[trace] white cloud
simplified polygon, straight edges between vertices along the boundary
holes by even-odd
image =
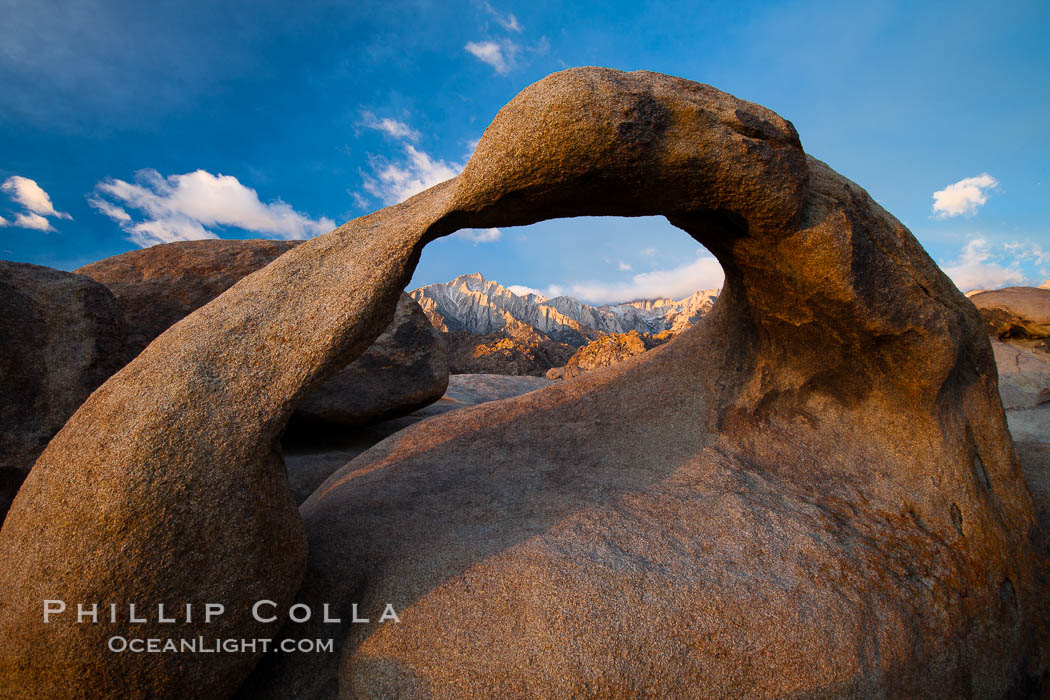
[[[373,176],[365,176],[364,187],[367,191],[389,205],[398,203],[435,185],[456,176],[464,168],[463,164],[448,162],[435,158],[409,144],[404,144],[405,159],[400,162],[393,162],[377,157],[371,157]]]
[[[618,270],[623,271],[632,271],[632,265],[628,264],[623,261],[618,261]]]
[[[498,241],[501,237],[501,232],[499,228],[491,228],[487,229],[463,229],[456,232],[451,236],[471,241],[476,245],[480,243],[486,243]]]
[[[384,132],[390,136],[396,138],[409,140],[415,142],[419,140],[421,136],[419,132],[401,121],[390,118],[384,118],[380,119],[370,112],[366,111],[362,113],[363,119],[362,124],[369,128]]]
[[[53,231],[55,230],[47,218],[35,213],[20,213],[16,215],[15,219],[11,225],[16,227],[44,231]]]
[[[143,170],[136,174],[136,184],[117,179],[97,183],[95,195],[89,198],[89,203],[101,212],[120,224],[134,242],[143,247],[159,243],[217,237],[207,226],[234,227],[268,237],[284,239],[299,239],[321,234],[335,227],[335,222],[325,217],[315,220],[297,212],[288,204],[278,200],[267,204],[260,201],[256,191],[243,185],[233,176],[217,175],[201,170],[165,178],[155,170]],[[137,210],[144,220],[136,222],[126,208]]]
[[[520,48],[516,43],[506,39],[499,42],[494,41],[474,42],[468,42],[465,46],[465,50],[481,61],[491,66],[498,75],[508,75],[515,62],[515,58]]]
[[[523,31],[523,27],[518,21],[514,14],[509,13],[505,14],[498,11],[489,3],[483,0],[480,4],[483,9],[501,26],[506,30],[519,33]]]
[[[522,285],[511,285],[507,287],[507,289],[518,296],[525,297],[531,294],[545,299],[545,295],[540,290],[530,287]]]
[[[639,252],[643,255],[650,257],[657,255],[658,251],[656,248],[650,247],[644,249]]]
[[[1025,278],[1016,266],[1005,266],[992,261],[992,248],[988,241],[982,238],[975,238],[968,242],[958,259],[942,267],[943,271],[948,275],[960,290],[965,291],[992,289],[1011,284],[1022,284]]]
[[[603,304],[623,302],[638,299],[661,298],[684,298],[699,290],[720,288],[725,278],[721,266],[713,256],[703,255],[693,262],[673,269],[652,271],[634,275],[630,282],[620,283],[588,282],[571,283],[567,288],[553,284],[548,290],[548,296],[570,295],[593,303]]]
[[[56,211],[48,194],[34,180],[20,176],[11,176],[0,185],[0,189],[7,193],[12,199],[30,212],[42,216],[49,216],[57,218],[68,219],[73,218],[67,213]]]
[[[933,193],[933,210],[935,217],[943,219],[961,215],[972,216],[976,214],[979,208],[987,202],[987,191],[998,186],[998,181],[986,172],[974,177],[966,178],[948,186],[942,190]]]
[[[0,227],[3,227],[9,225],[9,223],[4,217],[0,216]]]

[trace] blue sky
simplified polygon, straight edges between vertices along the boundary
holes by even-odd
[[[522,88],[556,70],[579,64],[654,70],[704,82],[775,110],[795,123],[806,150],[862,186],[906,224],[963,289],[1041,282],[1050,276],[1050,147],[1044,134],[1050,112],[1050,3],[1042,2],[717,2],[348,2],[0,0],[0,257],[66,269],[155,242],[205,236],[294,238],[315,235],[456,173],[494,114]],[[477,270],[498,281],[602,302],[641,296],[676,295],[717,283],[718,268],[701,247],[659,218],[564,220],[499,231],[473,231],[435,242],[425,250],[413,287]]]

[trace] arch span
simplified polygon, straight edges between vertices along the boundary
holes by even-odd
[[[41,600],[226,604],[227,613],[207,627],[196,621],[179,629],[185,635],[258,638],[274,632],[248,618],[251,602],[265,598],[287,606],[299,587],[308,555],[302,524],[287,489],[275,439],[305,393],[365,350],[388,322],[425,244],[462,228],[508,227],[566,215],[663,215],[716,254],[726,273],[725,291],[705,326],[650,360],[515,404],[530,412],[558,395],[593,406],[584,394],[617,398],[620,419],[656,416],[674,448],[636,454],[643,482],[624,481],[627,490],[668,483],[679,471],[655,472],[653,459],[734,478],[721,486],[736,497],[706,504],[728,518],[745,505],[770,523],[754,592],[724,584],[725,614],[707,608],[708,633],[720,635],[750,595],[763,599],[762,613],[785,623],[793,614],[785,583],[766,567],[781,551],[816,614],[823,605],[845,610],[838,638],[818,620],[797,624],[797,639],[808,651],[853,649],[833,664],[798,669],[791,640],[755,626],[767,650],[767,673],[795,684],[768,688],[771,694],[838,687],[871,691],[961,689],[977,694],[1007,687],[1019,667],[1033,595],[1029,531],[1035,522],[998,402],[992,354],[976,313],[903,227],[856,186],[805,154],[793,125],[770,111],[703,85],[655,73],[583,68],[556,73],[522,91],[494,119],[462,174],[405,202],[365,216],[298,247],[171,328],[92,396],[53,440],[29,476],[0,532],[0,689],[54,696],[86,688],[179,697],[202,688],[232,693],[259,656],[109,655],[104,643],[115,627],[39,622]],[[681,658],[651,635],[682,630],[664,626],[627,637],[679,671],[664,678],[687,683],[715,650]],[[369,456],[411,470],[427,467],[426,445],[388,446]],[[483,408],[442,424],[477,435],[497,428],[502,419]],[[407,653],[395,659],[410,673],[439,682],[451,667]],[[597,650],[590,668],[628,684]],[[625,397],[633,391],[653,392],[633,414]],[[749,678],[744,671],[721,680],[727,693]],[[485,676],[516,678],[530,669],[517,666]],[[712,520],[694,536],[719,542]],[[153,621],[136,629],[139,636],[168,631]],[[569,666],[562,677],[584,679],[587,665]],[[718,352],[703,343],[716,337],[730,339]],[[739,536],[723,533],[724,541],[746,548]],[[612,476],[594,463],[596,483]],[[980,461],[988,487],[973,475]],[[1011,604],[999,594],[1009,580]]]

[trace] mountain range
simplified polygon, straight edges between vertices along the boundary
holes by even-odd
[[[710,310],[720,290],[701,290],[684,299],[649,299],[594,307],[570,296],[546,297],[533,293],[521,296],[495,281],[487,280],[479,272],[457,277],[449,282],[427,285],[412,291],[408,294],[419,303],[435,328],[448,333],[462,332],[488,334],[519,329],[522,325],[530,327],[556,341],[579,347],[601,335],[634,331],[656,335],[665,331],[676,333],[689,327]]]

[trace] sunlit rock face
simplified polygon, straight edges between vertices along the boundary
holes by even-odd
[[[1038,601],[1031,541],[1036,521],[1003,418],[991,349],[979,315],[903,227],[860,188],[804,153],[793,126],[772,112],[704,85],[653,73],[584,68],[557,73],[525,89],[495,117],[461,176],[299,246],[165,333],[89,399],[40,457],[1,532],[0,691],[37,689],[40,696],[125,688],[162,697],[241,691],[248,697],[478,695],[996,697],[1024,687]],[[273,443],[299,399],[383,331],[426,243],[459,229],[520,225],[562,215],[663,215],[719,257],[726,286],[705,320],[668,345],[566,383],[424,421],[367,451],[335,474],[296,512]],[[214,600],[240,611],[258,598],[342,611],[341,623],[309,622],[284,629],[296,637],[336,637],[336,654],[267,655],[242,687],[258,656],[111,656],[103,646],[113,629],[41,628],[38,600],[60,594],[68,599]],[[227,614],[210,635],[250,637],[266,631],[245,615]],[[356,625],[348,613],[353,604],[377,617],[389,602],[401,621]]]

